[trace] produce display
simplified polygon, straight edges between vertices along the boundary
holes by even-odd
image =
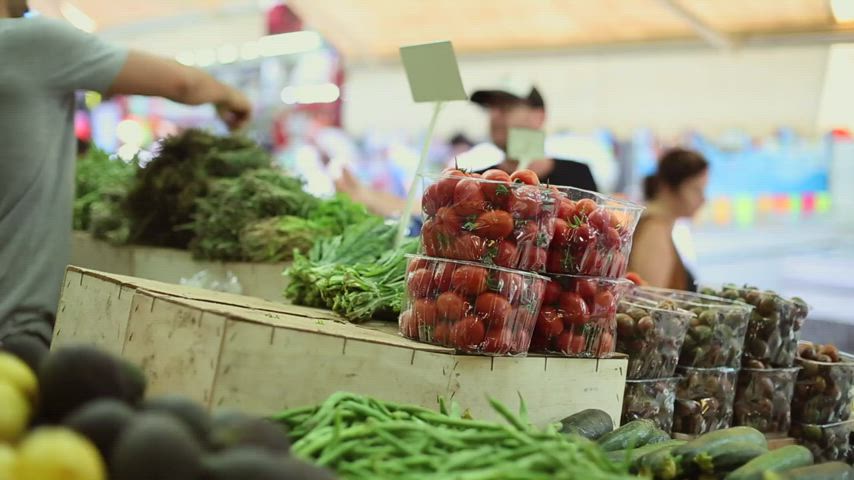
[[[459,352],[499,355],[527,353],[548,279],[535,274],[515,271],[498,267],[487,267],[477,263],[417,256],[411,256],[406,274],[406,300],[399,324],[401,334],[413,340],[455,348]]]
[[[664,378],[673,376],[679,360],[679,355],[689,324],[694,317],[693,313],[677,308],[675,304],[668,300],[652,302],[630,295],[619,303],[616,317],[617,329],[617,338],[616,351],[629,355],[627,377],[634,380]]]
[[[753,459],[726,476],[724,480],[749,480],[762,478],[767,474],[775,472],[784,472],[793,469],[811,465],[815,459],[809,450],[802,446],[798,445],[790,445],[768,452]]]
[[[517,479],[541,480],[564,479],[618,480],[632,478],[624,464],[610,461],[596,444],[576,435],[569,436],[559,433],[554,426],[541,431],[528,425],[524,402],[517,416],[499,402],[491,401],[493,408],[505,419],[506,423],[485,422],[467,418],[455,408],[446,408],[444,402],[439,412],[416,406],[393,403],[343,392],[331,395],[322,405],[291,409],[273,417],[287,428],[292,441],[291,451],[295,456],[332,469],[343,479],[351,480],[398,479],[465,479],[494,480]]]
[[[617,332],[616,316],[619,299],[632,287],[631,282],[623,279],[612,279],[571,275],[551,275],[551,280],[546,286],[531,342],[531,352],[542,353],[553,353],[577,357],[591,357],[604,358],[615,352],[615,339]]]
[[[712,296],[680,291],[645,287],[639,287],[634,291],[638,295],[653,299],[666,298],[676,303],[679,308],[692,312],[697,316],[690,321],[688,331],[683,344],[679,360],[679,365],[698,368],[737,367],[741,365],[742,350],[752,306]]]
[[[547,267],[548,273],[577,274],[617,278],[625,276],[634,232],[644,207],[635,204],[587,191],[568,187],[557,187],[559,192],[554,232],[549,248]]]
[[[649,380],[627,380],[624,395],[621,422],[625,423],[639,419],[645,419],[652,420],[659,429],[669,433],[672,429],[677,385],[680,379],[675,377]]]
[[[697,435],[728,427],[731,423],[733,412],[733,405],[735,394],[735,384],[738,370],[731,368],[710,368],[706,369],[686,367],[680,367],[677,372],[682,377],[677,386],[673,432],[692,435]]]
[[[77,159],[75,181],[75,198],[73,206],[73,226],[75,230],[88,231],[96,238],[103,239],[115,244],[125,243],[129,232],[129,226],[121,209],[121,204],[136,173],[137,165],[135,161],[126,163],[120,159],[111,157],[105,152],[96,148],[90,148],[87,153]]]
[[[854,383],[854,362],[844,361],[834,345],[816,345],[807,342],[801,345],[799,356],[795,363],[802,368],[798,373],[792,405],[792,419],[798,423],[825,424],[848,420],[851,414]]]
[[[782,368],[778,369],[743,369],[739,372],[735,398],[733,423],[737,425],[750,426],[770,436],[787,436],[791,423],[791,405],[798,368]]]
[[[438,177],[425,177],[425,188],[422,200],[424,219],[421,235],[424,253],[428,256],[467,261],[527,271],[542,272],[546,267],[548,247],[554,233],[557,195],[555,190],[541,185],[535,173],[529,170],[520,170],[511,175],[497,169],[489,170],[482,175],[465,173],[456,169],[447,169]]]
[[[801,328],[808,314],[808,307],[804,301],[798,298],[787,300],[772,292],[749,287],[739,288],[732,286],[725,286],[718,296],[735,300],[739,299],[754,306],[745,340],[744,355],[744,366],[750,368],[792,367],[795,358]]]
[[[854,428],[854,420],[821,425],[798,423],[793,423],[790,433],[800,444],[808,448],[817,460],[824,461],[847,460],[850,453],[850,436]]]

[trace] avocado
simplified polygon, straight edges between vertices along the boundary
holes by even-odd
[[[330,471],[301,461],[290,457],[277,456],[259,448],[239,447],[207,457],[204,461],[204,472],[201,478],[205,480],[335,480],[335,475]]]
[[[33,372],[38,372],[42,362],[49,352],[48,346],[40,339],[31,335],[22,334],[20,335],[11,335],[3,339],[0,343],[0,350],[10,353],[18,357],[28,365]]]
[[[213,413],[213,423],[209,438],[209,444],[215,450],[221,450],[241,446],[248,446],[259,447],[275,454],[287,454],[290,449],[290,441],[284,427],[265,419],[251,416],[231,410],[223,410]]]
[[[163,413],[149,412],[139,414],[120,437],[113,451],[111,461],[111,480],[185,480],[198,478],[201,468],[202,448],[191,431],[182,421]]]
[[[107,459],[111,458],[114,447],[119,437],[135,418],[135,412],[129,406],[119,400],[106,398],[90,402],[68,415],[63,422],[63,425],[72,429],[86,437],[97,447],[103,458]]]
[[[185,424],[196,437],[199,442],[203,444],[207,442],[211,428],[211,418],[207,411],[199,404],[186,397],[175,395],[166,395],[144,400],[142,404],[142,410],[149,412],[157,412],[171,415]]]
[[[80,345],[64,347],[48,355],[42,364],[39,373],[41,416],[49,421],[59,422],[68,414],[90,401],[101,398],[113,398],[134,406],[141,400],[145,390],[145,377],[137,367],[121,358],[93,347]]]

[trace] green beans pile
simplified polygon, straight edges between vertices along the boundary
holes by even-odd
[[[288,410],[273,418],[288,427],[293,441],[292,454],[317,464],[334,469],[342,479],[457,480],[494,480],[584,479],[595,480],[636,478],[628,474],[627,465],[611,462],[595,444],[580,437],[569,437],[558,433],[553,426],[542,431],[528,425],[523,402],[518,417],[497,401],[490,400],[492,406],[507,423],[494,423],[470,419],[440,402],[440,413],[417,406],[397,404],[344,392],[331,395],[322,405]]]

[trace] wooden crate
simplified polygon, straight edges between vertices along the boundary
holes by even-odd
[[[175,249],[140,246],[113,246],[106,242],[95,239],[85,232],[74,232],[71,264],[89,269],[177,284],[183,279],[188,279],[200,271],[206,271],[215,278],[224,279],[229,272],[236,276],[242,289],[242,294],[284,303],[283,291],[287,284],[286,278],[282,274],[288,263],[263,263],[207,261],[194,259],[188,251]]]
[[[152,394],[181,392],[212,408],[227,406],[267,415],[285,408],[320,402],[335,391],[344,390],[435,408],[439,395],[456,401],[479,418],[497,419],[488,404],[487,395],[517,409],[519,393],[525,398],[532,422],[542,425],[586,408],[600,408],[619,421],[627,361],[623,358],[597,360],[550,357],[512,358],[456,355],[449,349],[414,342],[397,335],[395,324],[356,325],[334,321],[329,313],[282,304],[266,310],[254,308],[253,301],[238,302],[234,299],[198,299],[182,291],[180,296],[144,288],[139,282],[69,268],[62,300],[63,311],[56,338],[64,339],[70,324],[80,333],[79,314],[112,308],[114,315],[128,314],[120,346],[113,339],[122,336],[121,326],[110,334],[114,351],[141,365],[148,375]],[[77,335],[107,341],[95,334]]]

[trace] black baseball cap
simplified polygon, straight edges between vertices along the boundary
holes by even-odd
[[[501,79],[499,83],[493,87],[476,90],[469,99],[474,103],[487,107],[499,103],[518,101],[534,108],[545,109],[544,99],[538,90],[530,81],[516,78],[506,77]]]

